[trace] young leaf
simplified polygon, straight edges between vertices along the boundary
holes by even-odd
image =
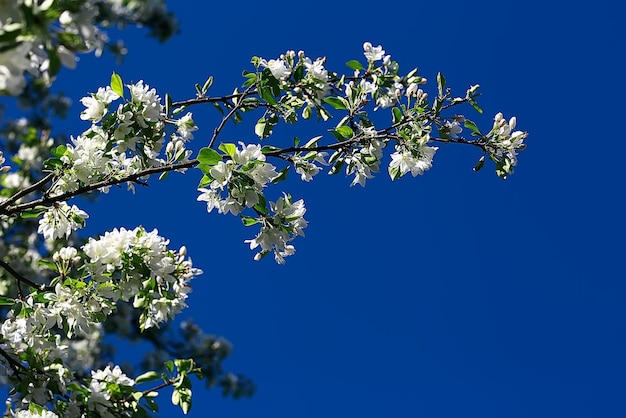
[[[359,61],[355,60],[351,60],[346,63],[346,64],[350,69],[357,70],[365,70],[365,69]]]
[[[271,105],[276,105],[277,103],[276,99],[273,96],[270,88],[265,87],[264,85],[260,85],[259,88],[259,94],[262,99],[266,102]]]
[[[261,139],[267,136],[265,133],[267,124],[266,120],[264,118],[260,118],[256,124],[254,130],[256,135]]]
[[[399,108],[395,107],[393,109],[393,123],[397,123],[401,121],[403,118],[402,112]]]
[[[479,107],[477,102],[473,99],[468,101],[471,106],[479,113],[482,114],[483,112],[483,110]]]
[[[172,101],[171,97],[169,93],[166,93],[165,99],[165,113],[168,117],[170,114],[170,113],[172,106]]]
[[[157,380],[161,378],[161,375],[155,371],[150,371],[145,373],[144,373],[139,376],[135,378],[135,383],[139,384],[145,382]]]
[[[478,172],[484,165],[485,159],[485,155],[481,156],[477,163],[473,168],[473,171]]]
[[[38,206],[36,207],[31,209],[25,210],[26,211],[20,213],[21,218],[36,218],[42,214],[43,213],[47,211],[47,207],[42,206]]]
[[[241,216],[244,226],[250,226],[260,222],[259,219],[250,217],[248,216]]]
[[[206,93],[213,83],[213,76],[209,76],[202,88],[202,93],[205,94],[207,94]]]
[[[124,90],[123,83],[121,78],[117,73],[113,72],[111,76],[111,80],[110,85],[111,89],[121,97],[123,98],[124,96]]]
[[[222,156],[218,152],[213,149],[209,148],[202,148],[199,152],[198,157],[198,161],[203,164],[211,165],[211,166],[216,164],[222,160]]]
[[[286,179],[290,166],[286,166],[280,170],[278,175],[271,180],[271,184],[275,184]]]
[[[328,104],[331,105],[334,109],[339,110],[346,110],[347,106],[345,102],[346,101],[341,98],[335,97],[328,97],[323,100]]]
[[[466,119],[464,123],[465,128],[469,129],[477,136],[483,136],[474,122],[468,119]]]
[[[236,148],[235,144],[229,143],[223,143],[219,145],[218,149],[226,153],[229,157],[234,158],[236,152]]]
[[[437,75],[437,81],[439,97],[441,98],[443,97],[443,93],[445,88],[446,82],[445,78],[442,73],[439,72]]]
[[[15,302],[16,301],[12,298],[4,296],[0,296],[0,306],[12,306]]]
[[[343,138],[348,139],[352,137],[354,133],[353,134],[353,130],[349,127],[344,125],[345,126],[340,126],[333,130],[335,132],[341,136]]]

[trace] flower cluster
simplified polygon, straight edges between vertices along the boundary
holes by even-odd
[[[410,121],[397,130],[401,138],[397,143],[395,147],[395,152],[391,154],[391,161],[388,167],[389,174],[392,179],[396,179],[401,177],[410,172],[412,176],[421,175],[432,167],[432,163],[433,157],[438,148],[427,145],[431,140],[431,125],[417,114],[412,117]],[[451,135],[456,135],[458,130],[456,124],[449,127]]]
[[[505,178],[513,172],[513,167],[517,165],[517,151],[525,149],[524,141],[528,134],[520,130],[515,131],[516,123],[516,117],[511,117],[508,122],[504,117],[502,113],[497,113],[494,118],[492,130],[485,136],[489,139],[485,146],[490,153],[491,157],[496,163],[496,172],[500,177]]]
[[[163,386],[173,385],[172,402],[187,412],[191,404],[191,385],[188,375],[205,375],[209,385],[219,385],[236,396],[252,393],[251,385],[239,376],[221,371],[220,363],[232,350],[227,342],[202,333],[191,322],[182,323],[182,342],[168,340],[144,359],[151,369],[165,362],[163,371],[149,371],[132,379],[117,366],[103,364],[105,338],[112,328],[122,337],[136,336],[138,329],[152,342],[168,336],[173,328],[161,326],[186,307],[191,280],[202,272],[189,260],[185,246],[175,251],[156,230],[118,228],[77,244],[72,232],[84,225],[88,215],[67,200],[95,189],[107,191],[112,185],[142,183],[150,173],[166,173],[195,166],[202,172],[197,199],[206,203],[207,211],[240,216],[245,226],[260,225],[255,237],[244,241],[259,260],[270,254],[279,265],[296,252],[292,243],[307,227],[305,202],[285,193],[273,202],[266,198],[268,186],[284,180],[292,168],[302,181],[309,182],[327,165],[331,175],[344,170],[352,179],[351,185],[365,185],[386,162],[392,181],[409,173],[416,177],[431,168],[437,147],[433,143],[462,143],[472,145],[491,157],[501,178],[511,173],[527,134],[516,130],[516,118],[506,119],[498,112],[491,131],[484,136],[465,115],[444,116],[451,108],[465,103],[481,111],[476,102],[478,85],[471,86],[465,97],[453,97],[441,74],[437,74],[437,93],[431,101],[421,87],[426,81],[415,69],[404,75],[382,46],[364,42],[362,59],[346,62],[353,74],[340,75],[326,69],[326,58],[311,59],[302,52],[288,51],[275,59],[253,58],[255,72],[244,72],[244,89],[222,97],[208,97],[211,76],[194,99],[163,104],[156,90],[142,81],[125,85],[115,72],[110,84],[79,100],[84,108],[79,117],[91,126],[56,149],[45,128],[20,122],[8,131],[10,158],[0,150],[0,256],[0,295],[8,313],[0,328],[0,380],[14,384],[7,403],[13,417],[147,416],[139,401],[154,413],[157,404],[151,400]],[[162,0],[76,0],[71,2],[20,0],[12,3],[0,0],[0,93],[20,94],[29,81],[29,74],[42,80],[42,88],[52,81],[59,62],[73,68],[76,52],[101,51],[107,44],[106,36],[95,24],[142,23],[145,15],[165,13]],[[247,112],[263,113],[253,130],[260,139],[269,138],[279,123],[291,123],[317,115],[318,121],[337,123],[303,145],[297,137],[288,145],[273,144],[225,143],[212,148],[227,121],[240,122]],[[207,102],[224,111],[207,148],[201,149],[194,161],[188,146],[198,128],[186,107]],[[135,391],[135,384],[159,380],[155,390]],[[48,43],[39,39],[50,25],[56,25]],[[475,139],[463,137],[466,128]],[[25,29],[27,20],[37,27]],[[385,155],[388,144],[395,150]]]
[[[375,110],[389,108],[397,104],[400,98],[404,95],[408,97],[417,95],[418,86],[427,83],[426,78],[416,75],[417,69],[412,70],[406,77],[400,77],[398,73],[399,65],[391,59],[391,55],[386,55],[381,45],[375,47],[369,42],[364,42],[363,48],[368,64],[366,75],[356,83],[353,79],[345,85],[345,97],[351,105],[350,108],[354,109],[373,99],[376,104]],[[355,77],[359,77],[364,68],[359,65],[355,65]],[[381,65],[377,65],[377,61],[382,61]]]
[[[124,387],[131,387],[135,385],[135,381],[127,377],[122,371],[119,366],[115,366],[112,370],[109,365],[103,370],[91,371],[91,381],[89,385],[89,389],[90,395],[88,401],[87,409],[102,417],[113,418],[117,416],[112,413],[113,408],[112,397]]]
[[[346,174],[350,175],[354,174],[354,178],[350,186],[358,184],[364,187],[367,179],[373,178],[373,173],[379,171],[379,167],[383,154],[383,149],[388,141],[385,138],[379,137],[374,127],[372,126],[367,128],[359,127],[363,139],[359,141],[359,147],[354,148],[342,159],[346,165]],[[331,156],[331,160],[335,159]]]
[[[299,106],[305,104],[316,107],[321,106],[322,100],[331,92],[331,76],[325,66],[326,58],[322,57],[313,60],[306,55],[304,51],[300,51],[296,54],[294,50],[289,50],[285,54],[281,54],[279,58],[267,60],[261,58],[253,59],[257,64],[269,70],[272,76],[281,83],[287,93],[288,100],[286,102]]]
[[[81,119],[92,121],[92,126],[80,136],[71,139],[71,143],[58,151],[58,164],[62,166],[59,178],[51,192],[53,195],[72,192],[83,186],[92,184],[107,179],[122,179],[129,176],[140,174],[143,170],[168,164],[188,162],[192,152],[186,148],[187,142],[193,138],[193,133],[197,128],[190,112],[177,119],[166,119],[164,108],[156,91],[142,81],[127,85],[131,97],[118,105],[117,109],[111,110],[114,102],[123,96],[120,78],[117,91],[108,86],[99,88],[97,92],[80,100],[87,107],[81,114]],[[166,128],[169,124],[174,128],[167,141]],[[129,182],[129,188],[133,189],[133,183]],[[161,156],[165,144],[165,155]],[[115,73],[113,79],[117,79]]]
[[[390,155],[392,160],[389,165],[389,172],[392,178],[400,177],[409,172],[411,172],[413,177],[420,175],[432,167],[432,159],[435,152],[438,148],[425,145],[420,145],[416,147],[409,148],[398,145],[396,147],[396,151]]]
[[[89,217],[87,213],[80,209],[75,205],[70,206],[64,202],[60,202],[50,207],[44,214],[39,223],[38,233],[42,234],[46,240],[52,240],[63,237],[68,238],[72,231],[83,227],[85,223],[85,219]]]
[[[261,201],[263,194],[263,188],[278,175],[274,166],[267,162],[260,145],[248,144],[239,141],[240,148],[236,148],[234,144],[223,144],[222,148],[228,150],[230,158],[219,162],[204,171],[204,177],[200,184],[209,188],[201,187],[197,190],[201,192],[197,200],[206,202],[209,214],[214,208],[221,214],[231,213],[237,216],[245,207],[252,208]]]
[[[168,241],[158,235],[157,229],[149,232],[139,227],[132,230],[121,228],[106,233],[98,239],[91,238],[82,248],[88,259],[87,266],[94,288],[112,300],[132,301],[134,307],[142,310],[140,325],[142,329],[150,328],[172,318],[186,306],[186,300],[190,291],[189,281],[195,276],[203,273],[199,269],[193,268],[191,259],[186,258],[186,248],[182,247],[178,252],[167,248]]]
[[[291,196],[286,194],[275,202],[269,202],[273,215],[262,215],[258,220],[262,225],[261,230],[254,239],[246,240],[252,251],[260,246],[260,252],[255,255],[255,260],[259,260],[268,254],[273,251],[276,262],[280,264],[285,263],[284,257],[295,254],[295,247],[288,243],[293,240],[296,236],[304,236],[303,229],[309,224],[303,217],[306,212],[303,199],[293,202]]]

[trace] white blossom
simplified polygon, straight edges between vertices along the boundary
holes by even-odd
[[[385,52],[381,45],[375,47],[374,48],[370,42],[366,42],[363,44],[364,54],[369,63],[383,59]]]
[[[291,69],[283,59],[271,59],[268,61],[262,60],[261,63],[265,67],[270,69],[270,71],[275,78],[282,81],[286,80],[291,74]]]
[[[88,218],[88,214],[80,209],[75,205],[70,206],[64,202],[60,202],[49,208],[44,214],[39,223],[38,233],[42,234],[46,240],[59,238],[64,236],[66,238],[75,230],[84,225],[84,220]]]
[[[113,101],[118,99],[119,95],[113,91],[110,87],[100,87],[96,93],[80,99],[81,103],[87,108],[80,115],[81,119],[85,120],[89,120],[94,123],[98,123],[108,111],[108,105]]]
[[[412,151],[404,147],[398,146],[396,148],[396,152],[392,153],[391,156],[392,160],[389,165],[390,169],[398,169],[400,176],[402,176],[410,171],[413,176],[421,175],[432,167],[432,159],[435,152],[438,148],[425,145],[421,145],[416,151]]]
[[[11,413],[14,418],[58,418],[58,415],[51,411],[43,409],[39,412],[34,412],[30,410],[20,410]]]
[[[134,380],[126,376],[122,371],[119,365],[115,365],[113,369],[109,366],[102,370],[91,371],[91,378],[95,380],[118,384],[118,385],[131,386],[135,384]]]

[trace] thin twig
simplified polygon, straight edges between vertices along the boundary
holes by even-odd
[[[23,373],[23,370],[27,370],[25,366],[23,365],[18,361],[12,358],[4,349],[0,348],[0,355],[5,358],[18,379],[21,380],[19,376],[20,373]]]
[[[224,127],[227,121],[240,109],[243,102],[246,96],[250,94],[254,94],[255,90],[254,91],[253,86],[249,86],[245,91],[241,93],[238,97],[237,103],[222,120],[218,126],[216,127],[207,147],[212,148],[217,137],[221,131]]]
[[[9,273],[15,278],[17,279],[18,283],[22,282],[36,289],[40,289],[43,287],[42,286],[35,283],[29,279],[28,279],[24,277],[11,267],[9,264],[2,260],[0,260],[0,267],[1,267]]]
[[[208,103],[217,103],[222,102],[227,103],[233,99],[242,98],[247,95],[256,93],[256,90],[250,91],[249,89],[245,91],[240,93],[234,93],[229,95],[218,97],[202,97],[175,102],[171,104],[172,108],[184,107],[197,104]]]
[[[17,192],[4,201],[0,205],[0,211],[6,207],[7,207],[16,201],[20,198],[38,189],[43,185],[49,181],[54,177],[54,173],[50,173],[32,185]]]

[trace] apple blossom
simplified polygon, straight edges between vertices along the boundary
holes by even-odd
[[[169,323],[187,306],[192,280],[203,272],[194,266],[185,247],[175,251],[157,230],[116,228],[81,241],[73,232],[84,225],[89,215],[68,201],[96,189],[103,192],[123,182],[130,188],[148,183],[151,177],[195,168],[201,171],[197,200],[207,203],[207,211],[239,216],[245,226],[260,228],[253,238],[244,241],[259,260],[271,253],[279,265],[296,252],[293,242],[308,226],[304,202],[277,188],[293,169],[299,179],[308,183],[328,166],[329,175],[343,171],[353,177],[350,184],[364,186],[385,163],[393,180],[406,174],[421,175],[432,167],[437,142],[470,144],[496,163],[496,173],[504,178],[511,173],[528,133],[516,130],[517,118],[506,119],[498,112],[490,132],[483,135],[473,121],[449,110],[467,104],[476,108],[477,85],[469,87],[464,97],[451,97],[438,75],[439,91],[432,103],[421,87],[428,81],[414,70],[405,75],[382,47],[363,43],[364,65],[356,60],[348,62],[351,74],[332,72],[325,57],[312,60],[303,52],[288,51],[275,59],[253,58],[254,71],[244,73],[243,89],[224,96],[208,96],[211,78],[187,101],[162,100],[156,89],[142,80],[125,85],[115,72],[109,84],[79,100],[85,108],[77,116],[91,125],[81,133],[76,131],[68,141],[50,137],[48,127],[26,118],[6,125],[7,147],[0,150],[0,183],[3,188],[0,203],[0,294],[7,313],[0,326],[0,378],[13,387],[8,403],[12,416],[143,416],[154,409],[151,392],[134,386],[157,379],[155,392],[168,385],[174,388],[173,402],[186,412],[190,406],[190,375],[207,376],[208,385],[218,385],[236,395],[249,395],[254,388],[244,377],[221,371],[220,361],[233,350],[226,341],[205,334],[189,321],[180,324],[181,342],[168,344]],[[162,0],[77,0],[71,10],[63,10],[64,2],[19,0],[14,3],[0,1],[0,37],[16,42],[0,49],[0,94],[21,95],[34,79],[46,87],[53,83],[59,64],[76,67],[76,54],[92,51],[98,54],[107,46],[113,47],[101,24],[143,23],[149,14],[166,19]],[[105,364],[104,342],[113,330],[121,337],[142,338],[156,348],[146,356],[147,372],[137,377],[112,363]],[[267,139],[284,124],[294,124],[315,114],[320,122],[334,123],[306,143]],[[223,115],[197,154],[188,147],[199,129],[189,107],[211,102]],[[254,111],[260,113],[253,132],[264,142],[219,142],[223,137],[222,128],[230,121],[238,122]],[[23,11],[32,12],[42,27],[30,28]],[[173,29],[171,18],[155,31]],[[70,36],[75,42],[71,49],[64,41]]]

